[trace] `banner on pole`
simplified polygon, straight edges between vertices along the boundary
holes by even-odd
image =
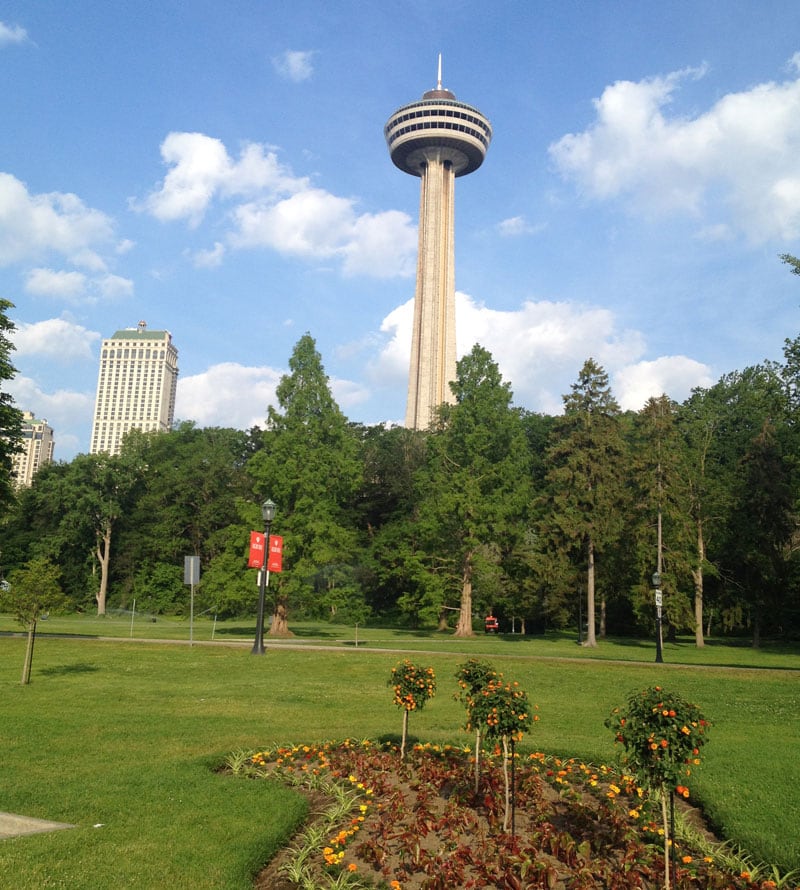
[[[283,540],[282,536],[275,535],[271,535],[269,541],[269,545],[268,562],[267,567],[270,572],[282,572],[282,554]]]
[[[248,567],[260,569],[263,565],[264,559],[264,534],[256,531],[252,531],[250,537],[250,545],[248,563]]]

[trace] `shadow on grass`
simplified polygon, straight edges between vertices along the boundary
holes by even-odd
[[[95,665],[83,662],[66,665],[55,666],[42,669],[39,673],[44,676],[65,676],[79,674],[94,673],[100,669]]]

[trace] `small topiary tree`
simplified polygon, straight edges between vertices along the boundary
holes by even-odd
[[[470,658],[456,670],[455,676],[459,686],[459,691],[455,696],[456,700],[461,701],[467,708],[467,729],[474,728],[475,732],[475,747],[474,788],[476,796],[479,789],[481,748],[481,723],[471,724],[470,702],[490,681],[501,677],[490,663]]]
[[[510,755],[513,769],[514,745],[539,717],[532,716],[527,695],[519,686],[518,682],[505,682],[501,676],[496,676],[489,679],[487,683],[473,695],[468,698],[468,729],[484,725],[486,738],[501,740],[503,748],[503,769],[505,792],[505,808],[503,826],[504,831],[508,831],[510,814],[513,834],[513,780],[509,782],[508,764]]]
[[[670,813],[675,791],[687,798],[690,790],[682,783],[685,777],[690,775],[692,767],[700,764],[699,751],[706,742],[710,724],[697,707],[678,696],[665,691],[658,685],[630,695],[626,709],[615,708],[604,724],[615,733],[615,742],[625,747],[620,759],[624,767],[634,775],[645,790],[660,797],[665,841],[665,889],[669,890],[670,884],[669,854],[672,843],[667,808],[667,793],[670,798]]]
[[[435,695],[436,689],[435,673],[432,667],[424,667],[413,663],[409,660],[405,659],[392,668],[391,675],[388,684],[394,689],[394,703],[403,710],[403,717],[402,736],[400,753],[401,761],[405,756],[409,712],[413,710],[421,710],[427,701]]]

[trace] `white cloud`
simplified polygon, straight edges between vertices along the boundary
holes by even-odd
[[[132,200],[133,208],[146,210],[162,221],[186,219],[193,228],[200,223],[210,203],[217,197],[248,196],[265,192],[273,194],[288,194],[303,188],[308,182],[303,179],[295,179],[279,162],[275,153],[258,144],[249,143],[244,146],[237,161],[233,160],[221,140],[199,133],[171,132],[161,145],[161,155],[165,164],[171,167],[159,188],[148,196],[142,205]]]
[[[82,273],[76,272],[57,271],[46,268],[34,268],[27,275],[25,286],[27,292],[37,296],[46,296],[64,299],[70,302],[95,303],[100,299],[113,299],[133,295],[133,281],[120,276],[108,273],[90,279]]]
[[[16,323],[16,329],[11,336],[15,346],[15,356],[37,356],[60,361],[69,361],[74,359],[94,361],[92,347],[102,339],[98,332],[91,331],[64,318],[54,318],[34,323]]]
[[[313,72],[312,60],[315,51],[298,51],[288,50],[278,56],[272,58],[272,62],[275,69],[281,77],[296,83],[302,82],[312,78]]]
[[[268,405],[277,405],[275,389],[286,371],[265,367],[250,367],[231,362],[213,365],[201,374],[179,378],[176,397],[175,418],[182,420],[193,420],[201,426],[222,426],[245,430],[257,426],[265,426]],[[370,393],[363,385],[340,378],[331,378],[330,383],[331,390],[337,402],[344,411],[366,401]]]
[[[267,367],[249,367],[230,362],[213,365],[205,372],[187,377],[180,377],[177,385],[175,417],[182,420],[193,420],[202,426],[221,426],[245,429],[264,424],[267,414],[267,405],[276,403],[275,389],[284,372]]]
[[[97,279],[95,283],[102,297],[109,299],[114,299],[133,295],[134,286],[132,280],[113,274],[108,274]]]
[[[240,206],[235,213],[238,231],[231,239],[233,245],[239,247],[270,247],[282,253],[312,258],[342,257],[345,274],[370,274],[376,277],[408,276],[414,274],[417,243],[416,230],[407,214],[396,211],[357,215],[353,200],[335,196],[324,190],[310,188],[276,203],[252,203]]]
[[[534,226],[527,222],[523,216],[515,216],[503,220],[497,224],[496,228],[501,236],[506,237],[512,237],[530,234],[535,234],[544,228],[542,225]]]
[[[191,258],[194,265],[199,268],[213,268],[221,265],[226,252],[225,246],[222,242],[216,241],[212,249],[194,251],[194,253],[189,252],[188,254]]]
[[[0,266],[38,257],[49,252],[55,252],[71,260],[97,244],[109,241],[113,232],[112,220],[100,211],[87,207],[76,195],[56,192],[31,196],[23,183],[10,174],[0,172]]]
[[[355,201],[312,186],[308,178],[294,176],[291,170],[278,162],[276,154],[262,145],[248,144],[235,162],[221,141],[198,133],[170,133],[160,150],[170,169],[160,186],[138,206],[164,221],[184,219],[194,228],[200,224],[213,201],[234,200],[229,215],[235,227],[212,248],[186,253],[196,266],[212,267],[221,263],[228,248],[268,248],[284,254],[315,260],[337,258],[345,275],[369,275],[380,278],[414,275],[417,241],[416,228],[407,214],[396,211],[359,214]]]
[[[614,373],[612,387],[620,406],[625,410],[640,410],[649,398],[658,397],[665,393],[672,399],[679,402],[684,401],[695,387],[708,387],[715,383],[707,366],[684,356],[664,356],[652,361],[644,361],[621,368]]]
[[[0,21],[0,46],[26,42],[28,38],[27,31],[19,25],[9,25]]]
[[[82,433],[91,427],[94,408],[95,393],[83,393],[61,389],[51,393],[44,392],[34,380],[25,376],[19,375],[7,383],[7,387],[19,409],[31,411],[39,418],[46,419],[53,429],[56,444],[55,459],[62,459],[65,447],[74,453],[78,439],[74,431],[78,430]]]
[[[86,286],[86,276],[78,272],[55,271],[47,268],[34,268],[28,273],[25,284],[25,290],[29,293],[40,296],[74,297],[85,292]]]
[[[755,241],[800,237],[800,79],[759,84],[746,91],[725,95],[707,110],[694,116],[668,115],[668,107],[675,93],[689,77],[703,77],[706,69],[690,69],[638,82],[620,81],[606,88],[595,102],[596,120],[582,133],[565,135],[549,149],[563,175],[574,178],[589,196],[599,199],[626,198],[635,210],[649,214],[683,212],[711,219],[710,226],[720,225],[720,217]]]
[[[611,310],[562,302],[526,301],[518,310],[504,311],[490,309],[459,292],[457,296],[457,352],[460,358],[478,342],[493,355],[506,381],[510,382],[516,403],[534,411],[557,414],[563,410],[562,396],[568,393],[586,359],[593,356],[617,382],[622,391],[616,394],[625,407],[641,407],[649,396],[657,396],[664,392],[676,399],[686,396],[693,386],[709,386],[710,372],[706,366],[682,356],[667,357],[651,362],[640,361],[645,349],[644,337],[637,331],[618,329]],[[390,337],[369,369],[369,378],[384,385],[400,386],[407,380],[413,315],[413,299],[391,312],[384,320],[380,330]]]

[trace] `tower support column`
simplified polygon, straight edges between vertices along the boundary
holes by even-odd
[[[406,427],[425,430],[431,426],[434,409],[443,403],[454,401],[449,383],[455,379],[456,364],[454,238],[455,214],[454,210],[455,172],[447,152],[437,148],[425,149],[425,160],[421,166],[421,179],[418,260],[406,419]]]

